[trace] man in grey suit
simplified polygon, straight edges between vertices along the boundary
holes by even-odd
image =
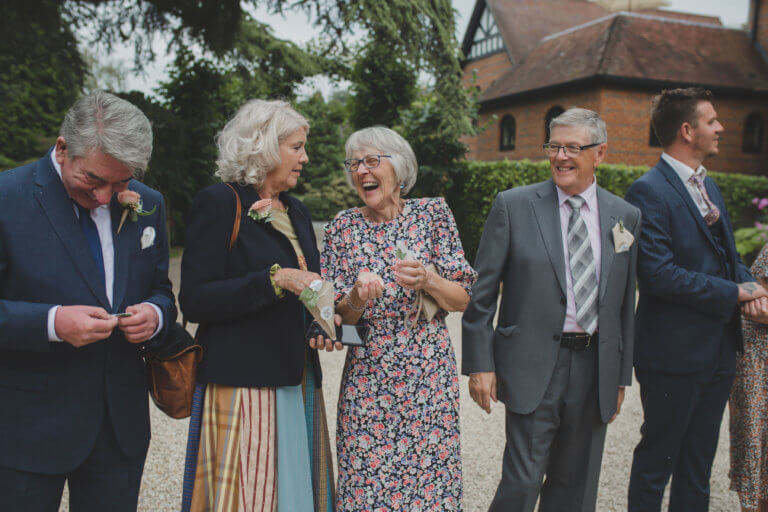
[[[472,398],[489,413],[491,400],[500,399],[506,406],[506,442],[501,479],[490,511],[533,511],[540,493],[540,512],[594,511],[606,426],[620,411],[625,387],[631,383],[635,294],[636,239],[640,229],[640,210],[596,185],[595,169],[607,152],[607,135],[604,121],[595,112],[573,107],[550,122],[550,141],[543,146],[550,160],[552,180],[502,192],[496,197],[481,239],[475,266],[479,276],[463,320],[463,373],[470,375],[469,387]],[[493,327],[500,284],[504,283],[497,326]]]

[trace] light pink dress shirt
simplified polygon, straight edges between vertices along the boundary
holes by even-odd
[[[560,217],[563,249],[564,253],[567,296],[567,306],[562,332],[584,332],[583,328],[579,326],[576,320],[576,309],[570,265],[567,238],[568,225],[572,209],[566,201],[570,196],[557,187],[557,191]],[[601,249],[599,216],[596,192],[597,188],[595,179],[591,186],[579,195],[585,200],[580,213],[585,222],[589,234],[595,266],[597,281],[599,285],[601,266]]]

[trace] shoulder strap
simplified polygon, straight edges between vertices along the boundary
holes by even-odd
[[[235,196],[236,204],[235,215],[232,233],[230,239],[229,243],[228,250],[231,251],[235,244],[237,240],[239,232],[241,219],[241,209],[242,211],[241,201],[239,195],[234,187],[231,183],[225,183],[233,192]]]

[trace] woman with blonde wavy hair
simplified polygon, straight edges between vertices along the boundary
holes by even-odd
[[[219,182],[198,192],[189,210],[181,274],[180,305],[186,319],[200,324],[198,339],[203,348],[187,449],[182,510],[313,512],[334,510],[334,486],[318,356],[305,345],[305,327],[311,318],[297,296],[320,275],[319,253],[308,209],[287,192],[295,186],[308,159],[305,146],[310,125],[285,101],[252,100],[244,104],[217,137]],[[241,218],[234,245],[229,246],[238,213]]]

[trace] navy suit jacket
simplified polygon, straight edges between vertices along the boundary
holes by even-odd
[[[86,305],[102,307],[109,312],[122,312],[128,306],[146,301],[157,305],[163,313],[164,327],[152,342],[158,342],[176,318],[176,310],[168,274],[168,247],[163,199],[159,193],[133,180],[128,187],[141,195],[145,210],[157,209],[153,215],[139,217],[137,222],[126,221],[120,232],[116,233],[122,209],[114,197],[111,204],[115,262],[113,305],[109,304],[85,237],[76,216],[73,205],[52,163],[50,152],[38,162],[0,173],[0,411],[0,466],[38,473],[66,473],[78,466],[90,452],[107,413],[121,448],[127,456],[138,456],[148,448],[150,434],[146,372],[138,345],[127,342],[118,327],[108,339],[76,349],[67,342],[48,342],[47,325],[48,310],[55,305]],[[142,250],[139,238],[147,225],[156,230],[154,244]]]
[[[721,342],[732,343],[739,349],[742,345],[737,283],[754,280],[737,253],[730,221],[720,190],[711,178],[705,178],[705,186],[710,198],[720,210],[724,234],[723,242],[730,274],[716,247],[716,241],[681,179],[664,160],[660,159],[658,163],[630,186],[625,199],[642,210],[643,226],[640,238],[637,271],[639,299],[636,317],[634,364],[638,370],[670,374],[687,374],[714,368],[720,356]]]
[[[313,319],[295,294],[286,291],[283,299],[276,297],[268,272],[275,262],[285,268],[299,268],[297,256],[289,240],[269,223],[257,222],[246,216],[250,206],[260,198],[254,187],[235,186],[240,197],[242,210],[239,234],[232,250],[228,250],[235,214],[235,193],[223,182],[201,190],[193,201],[187,218],[185,244],[181,271],[180,306],[186,319],[200,324],[199,340],[204,349],[202,362],[198,370],[198,381],[242,387],[266,387],[298,385],[303,377],[308,346],[305,336],[306,324]],[[288,208],[288,213],[309,270],[320,274],[320,257],[309,211],[298,199],[282,192],[280,199]],[[309,350],[309,359],[315,370],[317,387],[322,382],[317,350]]]

